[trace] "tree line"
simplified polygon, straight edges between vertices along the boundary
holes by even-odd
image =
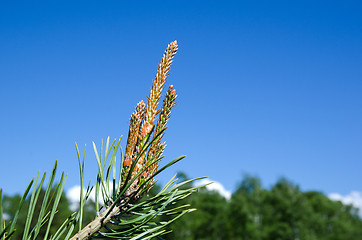
[[[344,205],[338,201],[332,201],[322,193],[310,191],[302,192],[298,186],[283,178],[276,182],[272,187],[267,189],[262,187],[260,179],[255,177],[245,176],[230,199],[226,199],[217,192],[208,190],[204,187],[179,203],[180,207],[189,204],[197,210],[180,218],[169,225],[170,232],[162,237],[163,239],[204,240],[227,240],[306,240],[335,240],[362,239],[362,221],[358,214],[358,210],[350,205]],[[53,225],[54,231],[67,217],[71,216],[70,202],[63,196]],[[10,220],[14,215],[16,207],[21,197],[17,196],[4,196],[4,210]],[[86,208],[84,222],[90,222],[96,215],[93,203],[89,201]],[[17,229],[13,238],[20,240],[21,233],[25,222],[25,211],[19,217]],[[156,184],[149,193],[149,197],[156,194],[161,187]],[[164,216],[158,221],[166,221],[173,216]],[[182,181],[186,178],[184,174],[179,174]],[[35,207],[40,209],[41,205]]]

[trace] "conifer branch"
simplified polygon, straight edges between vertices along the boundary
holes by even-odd
[[[158,169],[158,165],[166,145],[161,141],[177,96],[172,84],[168,89],[161,109],[158,108],[165,82],[168,76],[173,58],[178,48],[177,42],[175,41],[168,45],[159,65],[152,86],[147,105],[142,100],[138,103],[130,118],[128,136],[124,156],[120,146],[121,138],[110,143],[108,138],[104,149],[102,140],[99,152],[93,142],[93,146],[98,166],[97,180],[95,186],[95,206],[97,214],[94,220],[82,228],[83,211],[93,188],[89,183],[87,190],[83,193],[84,173],[84,156],[82,161],[77,144],[76,147],[81,180],[80,203],[79,210],[68,217],[54,234],[50,232],[52,221],[58,211],[58,204],[61,197],[66,178],[63,173],[53,193],[54,203],[50,204],[53,198],[50,197],[56,173],[57,163],[53,167],[48,184],[46,185],[45,194],[37,222],[34,227],[30,229],[33,219],[34,207],[38,202],[38,197],[44,183],[45,173],[38,184],[39,175],[31,181],[22,198],[12,223],[4,226],[5,222],[2,218],[2,191],[0,187],[0,240],[10,239],[15,230],[15,226],[18,215],[30,189],[33,189],[29,204],[29,209],[27,217],[23,240],[34,240],[38,238],[42,227],[46,225],[45,239],[54,240],[64,239],[69,240],[81,240],[93,238],[140,239],[149,239],[166,233],[164,227],[185,214],[194,210],[187,205],[177,206],[178,201],[184,199],[198,188],[179,188],[193,181],[191,180],[176,184],[177,179],[172,178],[156,196],[140,201],[144,194],[148,192],[154,184],[154,177],[172,165],[181,160],[184,156],[175,159]],[[118,175],[116,169],[116,160],[120,149],[121,153],[121,163]],[[168,221],[156,222],[156,216],[165,215],[171,216]],[[77,224],[80,231],[71,237]],[[158,114],[157,125],[154,124]],[[52,206],[49,211],[46,206]],[[103,212],[97,213],[103,208]],[[113,185],[109,187],[112,180]]]

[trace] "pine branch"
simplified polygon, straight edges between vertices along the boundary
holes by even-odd
[[[175,104],[176,92],[171,85],[166,93],[162,108],[158,111],[158,107],[163,87],[168,76],[173,58],[177,51],[178,47],[177,42],[173,41],[167,48],[158,67],[148,100],[147,107],[143,101],[138,103],[134,113],[131,116],[127,142],[124,159],[122,165],[122,173],[120,179],[120,183],[121,189],[117,189],[117,195],[112,200],[112,204],[94,220],[84,228],[71,239],[85,239],[91,236],[99,234],[110,234],[113,230],[107,226],[110,222],[114,223],[121,219],[123,214],[128,213],[129,206],[137,204],[143,193],[147,192],[153,185],[153,177],[166,168],[157,171],[158,163],[161,157],[165,147],[165,143],[161,142],[168,121],[170,117],[171,109]],[[99,176],[103,176],[101,168],[107,159],[97,156],[100,171]],[[157,206],[163,208],[167,205],[156,203],[152,207]],[[158,119],[157,126],[153,125],[157,115],[159,115]],[[106,233],[101,233],[100,229],[108,229]],[[103,177],[98,180],[100,187]],[[168,196],[164,198],[169,200],[173,197]],[[174,191],[172,196],[176,195],[177,191]],[[153,138],[150,137],[154,130]],[[105,195],[107,196],[107,192],[104,188]],[[106,203],[110,199],[104,199]],[[132,205],[128,204],[132,201]]]
[[[168,45],[159,65],[152,86],[147,105],[142,100],[138,103],[135,110],[130,119],[127,143],[124,157],[120,146],[121,138],[110,143],[108,138],[104,147],[102,139],[99,152],[94,142],[93,146],[98,166],[97,180],[95,186],[95,207],[98,215],[92,222],[82,228],[83,212],[86,202],[90,195],[93,188],[89,184],[85,193],[83,188],[85,151],[82,161],[77,144],[76,148],[77,151],[81,185],[79,210],[68,217],[57,231],[52,236],[50,231],[52,222],[58,210],[58,204],[63,192],[66,179],[66,175],[62,174],[59,182],[53,191],[53,185],[56,173],[57,166],[56,162],[51,173],[49,182],[46,186],[43,200],[36,224],[31,228],[33,217],[39,194],[43,186],[45,178],[45,172],[38,185],[40,173],[29,184],[19,204],[18,209],[12,222],[6,226],[2,216],[3,209],[2,204],[2,189],[0,189],[0,240],[10,239],[15,230],[16,220],[31,188],[32,192],[23,236],[23,240],[34,240],[39,238],[40,229],[46,225],[45,239],[54,240],[64,239],[79,240],[94,238],[143,239],[148,239],[167,233],[163,228],[183,215],[194,210],[187,205],[178,207],[177,202],[195,192],[197,188],[189,188],[185,189],[180,187],[194,180],[191,180],[176,184],[177,179],[172,178],[156,196],[140,201],[144,194],[148,192],[154,184],[154,178],[167,168],[181,160],[184,156],[174,159],[159,169],[158,165],[166,145],[161,141],[171,114],[171,108],[175,105],[176,93],[171,84],[166,94],[161,109],[158,108],[165,82],[168,76],[173,58],[178,48],[177,42],[175,41]],[[166,215],[173,217],[168,221],[155,222],[155,216]],[[116,161],[120,149],[121,157],[120,169],[117,176]],[[72,237],[71,236],[77,223],[80,231]],[[158,116],[157,124],[153,123]],[[98,214],[101,209],[105,210]]]

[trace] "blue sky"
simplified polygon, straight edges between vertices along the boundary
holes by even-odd
[[[143,1],[2,1],[0,5],[0,136],[1,162],[0,185],[6,193],[22,192],[30,179],[39,171],[50,170],[55,160],[59,160],[59,169],[68,173],[67,188],[78,184],[78,170],[74,142],[87,146],[86,179],[95,180],[96,165],[91,146],[92,141],[98,143],[109,135],[112,139],[127,134],[129,117],[138,101],[146,100],[158,63],[167,44],[178,39],[179,47],[167,84],[173,84],[178,94],[177,105],[174,109],[165,138],[167,143],[165,162],[183,154],[187,155],[186,159],[162,175],[161,182],[165,181],[180,169],[191,177],[208,176],[224,185],[226,189],[234,190],[244,173],[259,176],[265,187],[269,187],[281,177],[286,177],[305,190],[316,190],[328,194],[334,192],[345,194],[355,191],[361,192],[362,147],[362,4],[358,1],[207,1],[183,1],[177,2]]]

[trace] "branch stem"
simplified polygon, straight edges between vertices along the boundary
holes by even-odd
[[[110,221],[112,217],[120,213],[121,211],[121,206],[117,206],[112,209],[110,209],[112,207],[109,207],[104,211],[90,223],[81,230],[70,239],[68,240],[83,240],[91,238],[94,234],[98,232],[102,227]],[[111,210],[111,211],[105,219],[105,217],[107,214],[109,210]]]

